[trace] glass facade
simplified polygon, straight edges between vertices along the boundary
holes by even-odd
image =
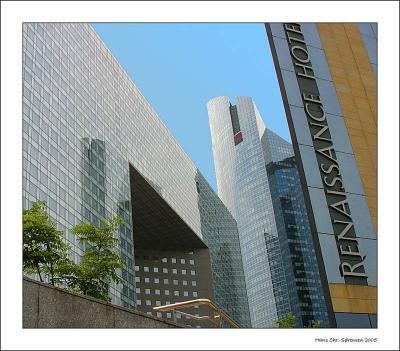
[[[199,208],[201,219],[204,241],[208,243],[210,253],[213,278],[213,282],[218,282],[218,284],[214,284],[214,293],[216,301],[218,301],[221,308],[230,312],[235,321],[239,323],[242,327],[251,327],[251,323],[243,267],[241,250],[239,240],[239,234],[235,219],[227,210],[223,211],[217,209],[225,207],[221,200],[216,196],[212,196],[213,192],[210,186],[202,175],[198,172],[196,179],[198,185],[199,199]]]
[[[237,97],[235,113],[232,117],[232,106],[227,97],[217,97],[207,102],[211,131],[218,190],[219,196],[237,221],[250,310],[252,327],[261,328],[274,326],[274,322],[282,317],[291,310],[280,247],[276,222],[273,215],[274,211],[261,142],[261,132],[263,127],[260,123],[261,119],[252,99],[248,97]],[[243,140],[236,144],[235,135],[239,127]]]
[[[72,226],[81,222],[99,223],[100,219],[116,215],[122,216],[125,222],[119,232],[121,255],[127,266],[120,273],[123,279],[123,283],[111,288],[112,302],[130,308],[136,305],[135,267],[133,234],[135,220],[132,216],[132,208],[129,165],[134,166],[197,236],[205,241],[212,252],[216,236],[209,235],[208,231],[220,225],[221,221],[209,219],[210,226],[204,226],[203,212],[212,207],[215,212],[215,218],[225,218],[222,223],[229,222],[229,235],[236,236],[234,219],[227,217],[227,209],[221,204],[216,204],[217,195],[210,191],[200,199],[197,180],[199,173],[195,166],[133,82],[89,24],[73,23],[24,23],[23,28],[23,122],[23,209],[30,208],[32,201],[43,200],[48,202],[50,214],[73,248],[72,258],[78,262],[82,254],[82,248],[70,231]],[[215,273],[214,288],[219,291],[216,303],[230,307],[227,311],[235,319],[235,307],[231,306],[232,301],[240,301],[241,306],[246,306],[246,297],[243,293],[243,269],[240,265],[230,266],[238,250],[238,245],[232,252],[233,257],[217,270],[215,262],[221,258],[215,254],[210,254]],[[232,274],[242,281],[239,290],[230,289],[226,281],[236,281]],[[243,320],[249,317],[244,308],[239,312],[244,314]],[[223,273],[226,268],[230,275]]]
[[[329,327],[329,319],[316,257],[310,226],[308,220],[303,194],[298,173],[292,145],[266,128],[261,140],[262,143],[276,222],[283,257],[287,258],[284,262],[285,271],[292,311],[296,314],[298,326],[309,327],[312,321],[319,321],[322,327]]]

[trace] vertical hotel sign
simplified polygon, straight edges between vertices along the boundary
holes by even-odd
[[[327,121],[325,109],[321,100],[309,55],[300,24],[294,23],[284,23],[284,28],[299,87],[302,100],[310,131],[327,202],[335,236],[337,249],[341,263],[338,268],[346,283],[353,284],[367,285],[367,276],[364,265],[366,257],[360,251],[341,175],[341,171],[337,159]]]

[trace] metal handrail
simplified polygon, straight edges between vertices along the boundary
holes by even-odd
[[[236,322],[227,314],[213,302],[208,299],[195,299],[162,306],[153,307],[153,310],[157,311],[164,312],[172,311],[174,315],[174,319],[176,322],[176,318],[175,314],[176,312],[193,319],[200,320],[208,320],[217,326],[222,327],[224,319],[232,328],[240,328],[240,325]],[[176,310],[179,308],[188,308],[201,305],[205,305],[211,308],[214,312],[214,319],[209,316],[197,316],[184,312]]]

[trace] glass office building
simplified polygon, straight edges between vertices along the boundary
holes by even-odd
[[[377,23],[270,23],[265,26],[275,66],[292,140],[293,148],[316,252],[331,327],[373,328],[377,326],[377,105]]]
[[[280,246],[276,221],[274,215],[273,201],[268,180],[261,139],[265,128],[255,105],[250,97],[237,97],[236,105],[232,105],[227,97],[222,96],[210,100],[207,105],[210,123],[218,191],[219,196],[237,221],[241,246],[243,261],[252,326],[257,328],[268,327],[273,327],[275,322],[291,311],[288,289]]]
[[[178,301],[202,297],[200,291],[209,297],[215,296],[216,302],[242,326],[250,326],[245,285],[236,224],[229,212],[204,180],[195,166],[133,82],[89,24],[25,23],[23,27],[23,209],[30,208],[32,201],[47,200],[50,214],[73,248],[71,257],[78,262],[82,254],[82,248],[70,231],[72,226],[81,222],[99,223],[101,219],[116,215],[123,217],[124,223],[118,233],[122,258],[127,266],[120,273],[124,281],[111,289],[112,302],[130,308],[139,308],[137,294],[151,295],[150,306],[154,306],[166,290],[173,291]],[[173,279],[178,281],[179,289],[155,288],[156,280],[167,279],[174,285]],[[170,266],[172,258],[186,261],[180,266]],[[183,280],[190,281],[191,289],[186,289],[183,285]],[[172,278],[174,270],[179,270],[179,278]]]
[[[325,300],[309,223],[293,150],[292,145],[269,129],[265,129],[261,139],[273,205],[274,212],[282,253],[289,295],[292,311],[297,316],[297,326],[302,327],[310,327],[312,323],[318,321],[322,327],[330,327],[327,309]]]

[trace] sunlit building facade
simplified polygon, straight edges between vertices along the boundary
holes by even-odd
[[[235,105],[231,104],[228,97],[222,96],[211,99],[207,104],[210,124],[218,191],[219,196],[237,221],[251,318],[252,326],[257,328],[268,327],[273,327],[275,322],[291,311],[287,283],[285,276],[276,223],[273,213],[273,206],[261,141],[262,129],[261,118],[255,105],[250,97],[237,97]]]
[[[275,66],[292,140],[293,148],[314,243],[331,326],[341,328],[377,328],[377,119],[377,43],[378,31],[376,23],[270,23],[265,26]]]
[[[111,287],[112,302],[127,308],[135,308],[154,314],[152,308],[162,303],[202,298],[211,298],[242,326],[249,327],[250,323],[245,284],[236,222],[139,90],[90,25],[75,23],[24,23],[23,28],[23,95],[22,99],[23,161],[23,209],[30,208],[32,201],[45,200],[48,204],[50,215],[72,247],[71,258],[78,263],[84,251],[71,232],[72,226],[82,222],[97,224],[102,220],[118,214],[125,220],[118,233],[121,256],[127,265],[119,273],[124,281]],[[165,313],[157,316],[169,318]]]
[[[208,102],[208,108],[218,189],[218,193],[237,221],[238,225],[250,309],[253,327],[274,327],[276,321],[290,312],[296,314],[296,327],[309,327],[317,321],[323,327],[329,327],[328,315],[310,229],[293,151],[291,144],[266,128],[254,102],[250,97],[238,96],[234,105],[225,97],[216,97]]]

